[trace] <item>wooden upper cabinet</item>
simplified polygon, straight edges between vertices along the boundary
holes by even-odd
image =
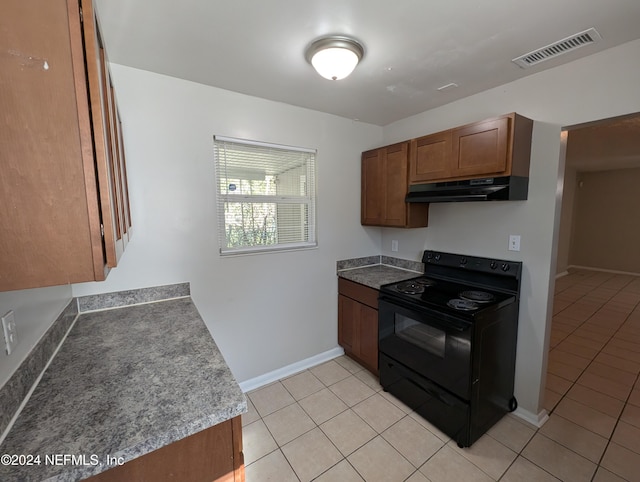
[[[407,204],[405,200],[408,190],[409,156],[409,141],[368,151],[362,153],[361,177],[362,181],[361,218],[361,225],[400,227],[418,227],[427,225],[428,217],[428,205]]]
[[[361,168],[361,223],[367,225],[377,225],[383,222],[383,203],[384,199],[383,188],[383,170],[384,154],[381,149],[378,149],[362,153]]]
[[[127,218],[128,208],[128,198],[125,188],[123,166],[122,133],[115,91],[108,65],[108,59],[100,29],[99,20],[94,9],[92,0],[80,0],[83,17],[82,25],[85,44],[86,64],[92,117],[91,118],[95,145],[95,160],[100,191],[100,204],[102,208],[102,221],[104,228],[106,261],[108,267],[116,267],[128,241],[128,228],[130,224]]]
[[[117,232],[116,211],[127,213],[126,174],[124,170],[124,153],[118,117],[110,118],[117,108],[109,98],[112,94],[105,90],[108,69],[91,0],[2,0],[0,14],[5,21],[0,32],[0,48],[9,54],[0,56],[0,69],[3,73],[0,83],[0,149],[2,153],[2,175],[0,179],[0,225],[3,231],[0,242],[0,291],[5,291],[106,279],[109,268],[116,265],[124,247],[123,231]],[[117,201],[119,188],[121,201]]]
[[[533,121],[524,117],[513,113],[507,115],[475,123],[422,137],[411,141],[410,184],[487,177],[496,177],[514,175],[527,177],[529,172],[529,161]]]
[[[452,135],[451,130],[425,136],[411,141],[410,172],[410,179],[411,183],[428,181],[447,178],[451,176],[451,167]]]
[[[408,185],[407,181],[408,177],[408,143],[403,143],[388,147],[384,151],[384,168],[383,177],[386,181],[386,185],[383,208],[385,225],[402,227],[406,225],[407,205],[405,201]]]
[[[453,130],[452,135],[452,175],[456,177],[463,176],[474,176],[492,174],[506,174],[510,165],[508,156],[509,126],[512,118],[506,117],[499,118],[477,123]]]

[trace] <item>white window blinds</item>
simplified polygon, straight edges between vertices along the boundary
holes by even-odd
[[[220,251],[222,255],[262,251],[302,248],[316,246],[315,177],[315,150],[214,136],[214,147],[216,174],[218,227]]]

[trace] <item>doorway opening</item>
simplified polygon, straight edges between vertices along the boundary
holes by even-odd
[[[577,446],[570,449],[598,464],[604,469],[620,475],[625,471],[611,462],[618,453],[637,450],[628,446],[624,433],[640,431],[629,414],[640,413],[640,249],[640,215],[640,113],[564,128],[562,136],[565,161],[561,216],[559,221],[556,266],[557,273],[554,293],[544,401],[543,405],[556,425],[581,435],[575,437],[592,440],[596,449],[588,456]]]

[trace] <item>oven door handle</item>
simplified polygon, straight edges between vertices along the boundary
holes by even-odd
[[[463,332],[471,328],[472,324],[452,319],[446,315],[445,315],[439,313],[431,315],[445,319],[446,323],[441,322],[436,319],[430,318],[428,323],[423,323],[425,324],[434,326],[446,332],[452,329],[459,332]],[[396,300],[391,300],[380,295],[378,299],[379,303],[379,313],[380,311],[380,303],[384,303],[390,306],[396,306],[417,313],[424,313],[428,311],[423,308],[418,308],[401,302]]]

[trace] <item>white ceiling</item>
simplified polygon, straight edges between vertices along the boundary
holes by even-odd
[[[395,121],[455,100],[635,39],[640,38],[640,0],[230,0],[96,0],[108,54],[112,62],[383,126]],[[315,73],[304,57],[305,48],[315,39],[328,34],[351,35],[365,45],[365,57],[352,75],[341,81],[325,80]],[[602,37],[601,41],[526,70],[515,65],[511,59],[559,40],[594,26]],[[451,82],[460,86],[444,93],[436,89]]]

